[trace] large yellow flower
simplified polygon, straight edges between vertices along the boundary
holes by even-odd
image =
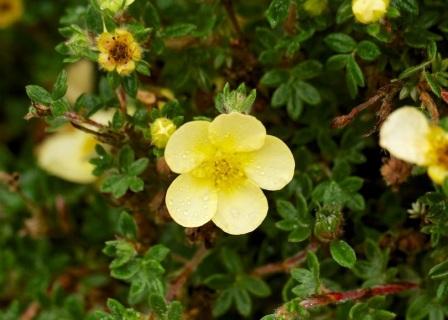
[[[68,125],[63,127],[57,132],[45,139],[37,148],[37,160],[40,167],[49,173],[65,180],[76,183],[87,184],[93,182],[98,178],[92,174],[94,166],[88,162],[95,154],[95,146],[98,142],[93,135],[83,132]],[[113,111],[101,111],[92,116],[92,120],[105,125],[112,119]]]
[[[384,123],[380,131],[380,145],[391,153],[396,158],[428,168],[428,174],[435,183],[440,184],[448,177],[448,134],[441,128],[430,123],[423,113],[412,107],[403,107],[393,112]]]
[[[0,0],[0,28],[5,28],[11,25],[18,20],[19,20],[23,13],[23,5],[22,0]]]
[[[383,18],[387,12],[390,2],[390,0],[352,0],[352,10],[354,15],[359,22],[366,24],[377,22]]]
[[[134,71],[136,66],[136,62],[140,61],[142,54],[140,46],[129,31],[122,29],[116,29],[113,33],[105,32],[98,37],[97,44],[100,54],[98,60],[99,63],[102,68],[110,72],[116,70],[121,75],[128,75]]]
[[[199,227],[211,220],[220,228],[230,234],[243,234],[253,231],[263,222],[268,210],[267,200],[260,188],[268,190],[279,190],[289,183],[293,177],[295,164],[293,156],[288,146],[279,139],[266,133],[265,127],[254,116],[234,113],[220,115],[211,122],[203,121],[192,121],[181,126],[171,137],[165,149],[165,158],[170,169],[179,175],[169,187],[166,196],[166,204],[171,217],[179,224],[186,227]]]

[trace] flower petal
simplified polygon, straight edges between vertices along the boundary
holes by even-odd
[[[226,152],[246,152],[260,149],[264,143],[266,135],[266,130],[262,123],[259,120],[252,116],[234,112],[227,114],[222,114],[215,118],[210,125],[209,132],[209,139],[214,145]]]
[[[268,203],[266,198],[261,189],[249,180],[245,180],[243,183],[228,190],[220,190],[218,193],[218,207],[216,215],[211,220],[220,228],[227,233],[235,235],[246,234],[256,229],[263,221],[267,215],[268,207]]]
[[[249,159],[244,168],[246,175],[260,187],[267,190],[280,190],[292,180],[294,174],[295,162],[293,155],[288,146],[281,140],[276,137],[267,134],[265,143],[261,149],[250,153],[249,155]]]
[[[132,60],[130,60],[126,63],[117,65],[117,70],[118,74],[122,75],[126,75],[124,76],[131,74],[135,69],[136,65],[134,61]]]
[[[99,57],[98,58],[98,62],[102,68],[109,72],[114,70],[116,66],[116,64],[110,57],[108,53],[100,53]]]
[[[437,184],[443,184],[444,180],[448,177],[448,171],[446,167],[442,166],[429,166],[428,169],[428,174],[433,181]]]
[[[56,133],[46,139],[37,149],[37,159],[40,167],[51,174],[61,178],[65,180],[77,183],[89,183],[94,182],[97,178],[92,173],[94,166],[89,163],[89,159],[94,153],[94,149],[96,141],[91,135],[78,131],[63,131],[65,132]]]
[[[185,227],[199,227],[210,221],[215,214],[217,209],[217,193],[214,187],[212,180],[196,178],[188,174],[182,174],[176,178],[168,188],[166,196],[166,203],[169,213],[175,222]]]
[[[212,146],[208,138],[208,131],[210,122],[204,121],[191,121],[183,125],[177,130],[176,130],[167,143],[165,150],[165,160],[172,171],[178,173],[185,173],[190,171],[202,163],[209,155]]]
[[[103,32],[98,38],[97,41],[97,45],[99,50],[103,53],[107,53],[113,48],[115,43],[114,36],[113,34],[107,32]]]
[[[403,107],[391,113],[380,129],[380,146],[388,151],[395,157],[408,162],[423,165],[427,162],[427,155],[430,148],[430,144],[427,138],[430,130],[429,122],[424,115],[414,107]]]

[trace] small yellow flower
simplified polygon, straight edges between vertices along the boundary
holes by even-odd
[[[115,13],[120,10],[122,10],[133,3],[136,0],[99,0],[99,4],[101,9],[104,10],[109,10]]]
[[[303,7],[306,12],[310,15],[313,16],[318,16],[322,14],[327,8],[327,0],[308,0],[304,3]]]
[[[98,37],[97,44],[100,54],[98,60],[99,63],[102,68],[110,72],[116,70],[121,75],[128,75],[134,71],[136,64],[141,58],[142,54],[140,46],[135,40],[132,34],[126,30],[122,29],[116,29],[113,33],[105,32]]]
[[[411,107],[403,107],[393,112],[384,123],[380,131],[380,145],[394,156],[404,161],[426,167],[428,168],[428,174],[435,183],[440,184],[448,177],[448,134],[441,128],[435,125],[429,123],[425,115],[415,108]]]
[[[354,15],[359,22],[366,24],[377,22],[383,18],[387,12],[390,2],[390,0],[352,0],[352,10]]]
[[[175,124],[168,118],[163,117],[157,119],[151,124],[150,129],[152,141],[152,144],[161,149],[165,147],[169,139],[173,134],[176,130]]]
[[[166,204],[171,217],[179,224],[185,227],[198,227],[212,220],[216,225],[227,233],[236,235],[250,232],[257,228],[265,219],[268,209],[267,199],[260,188],[268,190],[280,190],[293,179],[295,164],[293,156],[287,145],[278,138],[266,134],[266,130],[262,123],[252,116],[234,112],[220,115],[211,122],[203,121],[194,121],[184,124],[172,135],[165,149],[165,159],[171,170],[179,174],[167,190]]]
[[[0,28],[4,28],[8,27],[20,19],[23,14],[23,5],[22,0],[0,0]]]
[[[57,132],[45,139],[37,148],[37,160],[40,167],[49,173],[65,180],[76,183],[85,184],[92,183],[98,178],[92,174],[94,166],[88,162],[95,154],[95,146],[98,142],[92,135],[75,129],[69,125],[63,127]],[[105,125],[112,119],[113,113],[112,111],[100,111],[93,116],[92,120]]]

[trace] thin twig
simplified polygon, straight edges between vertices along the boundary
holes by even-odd
[[[182,289],[188,280],[190,276],[200,264],[206,256],[208,252],[204,245],[201,245],[196,252],[192,258],[182,267],[178,276],[171,282],[167,292],[166,299],[170,301],[180,297],[182,293]]]
[[[20,317],[20,320],[31,320],[35,318],[39,312],[41,308],[39,303],[35,302],[32,302],[25,310]]]
[[[395,283],[380,285],[370,288],[357,289],[343,292],[330,292],[313,296],[307,299],[301,300],[297,299],[282,306],[275,311],[276,316],[283,317],[284,320],[293,319],[296,315],[295,313],[289,312],[287,306],[291,303],[295,303],[302,308],[309,309],[325,306],[331,304],[337,304],[349,301],[353,301],[377,296],[381,296],[401,293],[401,292],[417,288],[419,287],[416,283],[403,282],[401,283]]]
[[[293,268],[303,263],[306,259],[307,255],[309,251],[315,252],[318,248],[318,244],[312,241],[305,249],[300,251],[293,256],[286,259],[286,260],[274,263],[270,263],[256,268],[251,272],[251,274],[258,277],[262,277],[273,274],[278,273],[289,272]]]
[[[235,11],[233,5],[232,0],[222,0],[222,3],[224,7],[225,8],[230,20],[235,31],[242,40],[243,36],[241,28],[237,19]]]
[[[431,96],[427,91],[421,90],[420,93],[419,98],[422,103],[428,111],[430,113],[432,122],[437,123],[438,123],[440,117],[437,105]]]

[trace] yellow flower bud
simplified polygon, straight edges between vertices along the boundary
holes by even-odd
[[[164,117],[156,119],[150,126],[150,131],[152,139],[152,144],[161,149],[165,147],[168,141],[172,134],[176,131],[176,127],[174,123],[169,119]]]
[[[114,13],[120,10],[124,9],[135,1],[136,0],[99,0],[99,4],[101,9],[104,10],[109,10],[113,12]]]
[[[8,27],[18,20],[19,20],[23,13],[23,5],[22,0],[0,0],[0,29]]]
[[[320,15],[326,10],[327,6],[327,0],[308,0],[304,3],[303,7],[304,9],[309,15],[314,16],[318,16]]]
[[[359,22],[366,24],[373,23],[378,21],[384,17],[390,4],[390,0],[352,0],[352,10],[354,15]]]

